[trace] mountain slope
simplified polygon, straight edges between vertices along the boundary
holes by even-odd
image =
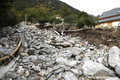
[[[80,11],[74,8],[63,2],[59,0],[16,0],[14,4],[14,5],[17,11],[18,10],[24,10],[25,8],[29,8],[35,6],[39,4],[43,4],[47,6],[45,7],[53,8],[51,9],[56,10],[61,9],[59,8],[63,5],[65,5],[69,8],[75,13],[76,13],[76,14],[80,12]]]

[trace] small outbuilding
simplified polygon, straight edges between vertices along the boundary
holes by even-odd
[[[96,25],[97,28],[106,27],[110,28],[113,27],[115,28],[116,26],[116,28],[119,27],[120,27],[120,8],[114,8],[114,9],[104,12],[103,13],[100,17],[98,23],[97,27]]]

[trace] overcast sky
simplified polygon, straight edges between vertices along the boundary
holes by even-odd
[[[101,15],[102,13],[102,12],[110,10],[117,7],[118,8],[119,7],[120,9],[120,0],[60,0],[68,4],[77,9],[81,11],[84,11],[88,13],[89,14],[97,15]]]

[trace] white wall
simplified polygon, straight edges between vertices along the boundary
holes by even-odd
[[[107,27],[108,25],[108,23],[103,23],[103,27]]]
[[[118,25],[120,22],[120,21],[116,21],[112,23],[113,28],[114,26],[118,26]]]
[[[108,23],[103,23],[102,22],[101,27],[107,27],[108,25]]]

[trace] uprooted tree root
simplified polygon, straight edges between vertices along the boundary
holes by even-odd
[[[69,32],[65,33],[68,34],[69,36],[69,34],[73,36],[78,36],[82,38],[84,40],[89,41],[89,43],[94,45],[98,47],[99,47],[100,44],[103,44],[109,46],[113,46],[114,45],[120,47],[120,30],[118,29],[85,29],[75,32]]]

